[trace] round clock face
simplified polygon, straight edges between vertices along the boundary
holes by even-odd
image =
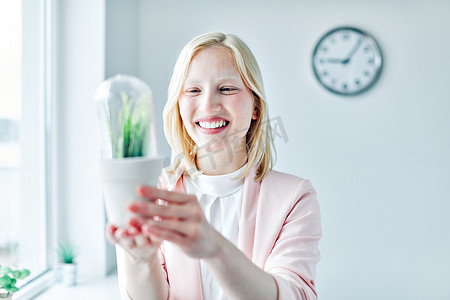
[[[364,32],[355,28],[347,27],[339,27],[325,34],[317,44],[314,50],[312,63],[315,75],[321,84],[329,90],[335,93],[343,95],[354,95],[363,92],[372,86],[376,81],[380,74],[382,63],[382,58],[380,49],[377,43],[371,36]]]

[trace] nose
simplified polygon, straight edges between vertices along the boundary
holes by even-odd
[[[220,95],[213,90],[205,90],[202,95],[201,100],[200,98],[201,103],[200,108],[201,106],[202,111],[207,114],[211,114],[219,112],[221,110],[222,106]]]

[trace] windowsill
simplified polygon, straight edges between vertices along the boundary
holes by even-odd
[[[56,283],[49,289],[35,297],[34,300],[58,300],[62,299],[67,300],[92,299],[101,300],[120,300],[120,294],[118,286],[117,273],[114,273],[101,279],[93,280],[86,280],[78,279],[77,285],[68,287]]]

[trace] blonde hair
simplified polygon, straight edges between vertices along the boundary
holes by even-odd
[[[246,137],[248,163],[241,176],[245,176],[253,166],[257,166],[255,181],[261,181],[269,170],[273,168],[275,157],[275,151],[261,73],[256,60],[248,46],[239,38],[232,34],[226,34],[219,32],[213,32],[200,35],[189,42],[182,50],[175,64],[168,90],[168,100],[165,106],[163,114],[165,135],[172,149],[172,169],[177,168],[182,161],[191,174],[198,172],[196,165],[196,145],[185,129],[180,113],[178,103],[190,64],[195,55],[203,49],[213,46],[219,46],[227,49],[233,59],[243,81],[252,92],[254,105],[257,111],[257,119],[252,121]]]

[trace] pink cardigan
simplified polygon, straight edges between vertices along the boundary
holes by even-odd
[[[262,182],[254,182],[255,168],[245,178],[243,197],[239,225],[239,233],[238,248],[256,265],[272,275],[278,286],[278,299],[285,300],[300,299],[304,300],[317,299],[317,295],[314,282],[316,265],[320,258],[318,244],[321,237],[321,229],[320,212],[315,190],[309,181],[301,178],[272,170],[267,174]],[[203,299],[199,265],[199,260],[190,257],[185,254],[175,245],[169,242],[164,242],[161,248],[161,254],[162,262],[170,288],[169,299]],[[160,176],[159,187],[164,189],[184,192],[182,170],[177,170],[175,175],[165,172]]]

